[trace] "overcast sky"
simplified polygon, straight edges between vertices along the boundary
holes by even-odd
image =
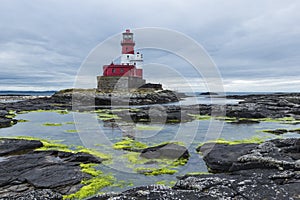
[[[77,73],[82,63],[92,49],[109,37],[120,33],[127,28],[159,27],[178,31],[190,37],[203,46],[220,71],[226,91],[300,91],[300,1],[296,0],[229,0],[153,0],[149,1],[133,0],[120,1],[76,0],[0,0],[0,90],[55,90],[72,87]],[[155,69],[175,67],[177,73],[188,79],[193,88],[197,90],[205,90],[204,84],[201,78],[195,75],[186,62],[164,52],[144,50],[145,63],[159,63]],[[170,89],[188,90],[184,85],[165,73],[153,73],[151,66],[145,65],[145,77],[150,80],[160,82]],[[108,63],[99,63],[99,76],[103,65]]]

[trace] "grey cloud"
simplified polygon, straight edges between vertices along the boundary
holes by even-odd
[[[91,0],[87,2],[76,0],[53,1],[47,0],[42,1],[36,0],[21,1],[15,0],[2,0],[0,10],[0,65],[1,73],[0,88],[11,87],[19,88],[23,85],[29,88],[59,88],[70,87],[83,60],[96,45],[112,35],[118,33],[126,28],[145,27],[150,26],[163,27],[183,32],[197,41],[206,49],[218,66],[227,86],[232,90],[245,90],[249,88],[248,84],[253,84],[266,79],[271,81],[265,84],[265,90],[274,90],[274,86],[270,82],[276,80],[276,84],[282,84],[281,90],[300,90],[296,83],[289,88],[287,80],[296,80],[300,78],[300,38],[299,17],[300,2],[291,0],[283,1],[278,0],[230,1],[216,0],[212,1],[154,0],[150,2],[130,0],[126,1],[103,1]],[[201,78],[195,72],[189,64],[170,55],[159,52],[155,53],[145,50],[145,62],[154,62],[170,66],[183,76],[196,80]],[[155,82],[156,73],[145,67],[146,76]],[[100,73],[103,63],[92,63],[93,69]],[[170,80],[167,73],[164,80]]]

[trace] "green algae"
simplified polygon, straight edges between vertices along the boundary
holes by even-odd
[[[98,166],[98,164],[90,163],[84,164],[86,163],[82,163],[80,164],[81,170],[81,171],[85,173],[90,174],[90,175],[96,177],[94,176],[98,176],[103,173],[99,170],[96,170],[94,167]]]
[[[192,117],[196,120],[208,120],[212,119],[212,117],[208,115],[193,114],[187,114]]]
[[[141,157],[139,152],[129,152],[123,155],[123,157],[127,159],[130,163],[126,166],[130,168],[131,168],[136,172],[143,174],[147,176],[155,176],[165,174],[173,174],[177,172],[176,168],[177,168],[184,165],[188,162],[188,159],[186,158],[173,159],[163,158],[148,159],[148,158]],[[151,165],[151,167],[143,167],[146,165]]]
[[[170,186],[170,187],[175,185],[176,181],[172,181],[160,180],[162,181],[158,181],[154,184],[161,185]]]
[[[113,185],[115,181],[115,177],[110,174],[105,174],[100,170],[95,169],[100,164],[88,163],[86,164],[81,162],[80,166],[82,172],[90,175],[93,177],[90,179],[80,181],[83,186],[78,191],[72,194],[64,195],[63,198],[66,199],[83,199],[90,196],[97,194],[102,188]],[[29,140],[38,140],[43,143],[43,147],[37,149],[34,151],[54,150],[58,150],[60,151],[76,153],[81,152],[88,153],[95,156],[99,157],[103,159],[111,158],[109,156],[97,151],[92,149],[88,149],[81,146],[78,146],[76,150],[71,150],[69,146],[63,144],[55,143],[58,141],[51,141],[43,139],[33,137],[25,136],[18,136],[13,138]]]
[[[19,119],[18,122],[19,123],[29,122],[29,120],[21,119]]]
[[[11,119],[15,118],[17,114],[16,115],[16,111],[12,110],[9,110],[7,115],[5,115],[6,118]]]
[[[80,164],[82,172],[86,173],[91,175],[93,177],[91,179],[83,180],[81,182],[84,186],[74,193],[66,195],[63,196],[63,199],[84,199],[93,195],[94,195],[98,194],[100,190],[108,186],[114,185],[115,180],[116,182],[115,177],[110,174],[103,174],[103,172],[94,168],[98,164]]]
[[[89,149],[82,146],[77,146],[76,148],[77,150],[75,151],[80,152],[90,154],[102,159],[106,160],[110,160],[111,158],[111,156],[107,154],[102,153],[94,149]]]
[[[48,110],[39,109],[35,110],[31,110],[27,111],[29,110],[25,111],[27,110],[21,111],[20,111],[16,114],[25,114],[33,112],[33,113],[36,112],[55,112],[59,114],[69,114],[69,111],[65,109],[65,110],[58,109],[56,110]]]
[[[63,132],[70,133],[75,133],[79,132],[75,129],[68,129],[70,130],[66,130]]]
[[[10,137],[12,138],[30,140],[37,140],[42,142],[43,143],[43,147],[37,148],[36,151],[40,151],[53,150],[68,152],[77,153],[81,152],[93,155],[96,157],[106,160],[110,160],[111,158],[111,156],[100,152],[94,149],[90,149],[82,146],[76,146],[76,147],[71,149],[72,146],[70,146],[63,144],[57,142],[62,142],[55,140],[57,141],[43,139],[27,136],[18,136],[16,137]]]
[[[226,140],[222,138],[217,139],[215,140],[211,140],[204,143],[201,143],[198,147],[198,148],[202,146],[207,143],[225,144],[229,145],[233,145],[247,143],[255,143],[259,144],[264,142],[267,138],[267,137],[252,136],[254,137],[246,139],[238,140],[231,140],[233,141]]]
[[[146,125],[137,124],[135,128],[136,130],[145,131],[155,131],[160,130],[163,128],[160,126]]]
[[[71,122],[66,122],[63,124],[70,125],[75,124],[75,122],[73,122],[69,121]]]
[[[193,176],[206,175],[213,174],[209,172],[190,172],[185,174],[185,175],[189,176]]]
[[[138,167],[140,168],[136,168],[135,171],[142,174],[146,175],[155,176],[165,174],[169,174],[171,175],[177,172],[177,170],[165,168],[150,168]]]
[[[60,123],[52,123],[46,122],[48,123],[44,123],[41,125],[46,126],[61,126],[64,124]]]
[[[107,120],[112,120],[119,119],[121,118],[116,115],[117,114],[108,113],[101,113],[97,115],[97,118],[104,121]]]
[[[123,140],[114,144],[113,147],[115,149],[132,150],[142,149],[147,148],[147,145],[143,143],[137,141],[130,138],[124,138]]]

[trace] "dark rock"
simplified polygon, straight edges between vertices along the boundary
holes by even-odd
[[[9,127],[17,123],[17,120],[9,118],[0,118],[0,128],[4,128]]]
[[[38,195],[41,191],[41,199],[45,193],[44,200],[48,194],[48,199],[61,199],[61,195],[73,193],[77,191],[82,186],[81,181],[85,179],[91,178],[91,176],[81,171],[80,163],[100,163],[103,161],[93,156],[85,153],[78,153],[76,154],[68,152],[54,151],[31,151],[43,145],[38,141],[18,140],[10,139],[1,139],[0,148],[2,155],[8,157],[0,157],[0,198],[17,199],[23,199],[31,195]],[[50,194],[49,192],[40,189],[51,189]],[[59,195],[51,192],[59,192]]]
[[[206,144],[197,150],[205,153],[204,157],[208,167],[210,167],[216,172],[225,172],[227,173],[194,175],[186,175],[180,178],[172,188],[156,185],[138,187],[119,193],[108,193],[90,198],[89,200],[104,200],[109,199],[130,200],[139,199],[137,200],[147,199],[151,200],[158,199],[166,199],[170,200],[181,199],[215,199],[284,199],[289,200],[296,199],[300,199],[299,186],[300,188],[300,177],[299,173],[300,165],[299,158],[296,158],[299,154],[300,139],[276,139],[260,144],[241,144],[235,145],[213,144]]]
[[[29,140],[11,139],[0,139],[0,156],[5,156],[13,154],[18,154],[25,153],[31,151],[35,149],[43,146],[42,142],[34,140]]]
[[[37,190],[32,190],[22,193],[24,194],[18,195],[10,195],[6,197],[0,198],[3,200],[61,200],[63,199],[62,195],[49,189],[35,189]],[[1,195],[1,191],[0,193]]]
[[[276,173],[276,171],[268,170],[249,170],[245,171],[241,171],[238,173],[234,172],[227,174],[215,174],[186,176],[177,181],[177,183],[171,188],[159,185],[154,185],[138,187],[119,193],[110,193],[93,197],[88,200],[105,200],[109,199],[130,200],[138,200],[147,199],[151,200],[162,199],[174,200],[179,199],[185,199],[194,200],[203,199],[203,200],[234,199],[296,199],[299,194],[297,189],[293,183],[289,183],[282,185],[276,183],[269,177]],[[300,179],[292,179],[296,181]],[[295,185],[299,185],[299,183]]]
[[[226,123],[237,124],[255,124],[260,123],[260,122],[256,120],[246,119],[239,119],[232,121]]]
[[[143,149],[140,155],[142,157],[149,159],[165,159],[163,158],[172,159],[189,158],[189,154],[187,148],[183,146],[177,144],[171,143],[168,143],[164,144],[156,146]]]
[[[284,129],[276,129],[274,130],[264,130],[264,132],[273,134],[278,135],[284,134],[288,132],[288,130]]]
[[[251,150],[257,147],[257,144],[241,144],[233,145],[223,144],[207,143],[202,146],[197,148],[197,151],[202,153],[205,156],[203,158],[207,165],[209,169],[213,172],[229,172],[233,164],[237,162],[239,157],[246,154],[247,153]]]
[[[144,199],[150,200],[167,199],[165,200],[178,199],[186,199],[191,200],[208,199],[218,199],[210,197],[206,194],[200,193],[196,191],[188,190],[174,190],[168,187],[160,185],[151,185],[149,186],[143,186],[134,188],[123,192],[119,194],[112,193],[108,194],[101,195],[90,198],[87,200],[106,200],[110,199],[127,200],[146,200]]]
[[[204,93],[200,93],[200,95],[218,95],[218,93],[212,92],[202,92]]]
[[[300,169],[298,158],[300,157],[300,154],[298,150],[299,146],[299,139],[288,139],[282,140],[276,139],[278,140],[271,140],[263,143],[259,145],[255,144],[240,144],[236,145],[216,144],[212,147],[211,144],[206,144],[199,149],[197,149],[205,154],[203,158],[211,171],[216,172],[223,172],[243,170],[250,169],[293,169]],[[205,146],[210,145],[209,152],[205,152]],[[289,141],[287,146],[287,141]]]

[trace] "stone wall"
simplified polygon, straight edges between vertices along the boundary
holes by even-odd
[[[147,82],[143,79],[138,77],[128,77],[122,76],[124,77],[103,76],[97,76],[97,89],[100,91],[110,92],[113,91],[129,91],[127,90],[138,88],[145,84]]]

